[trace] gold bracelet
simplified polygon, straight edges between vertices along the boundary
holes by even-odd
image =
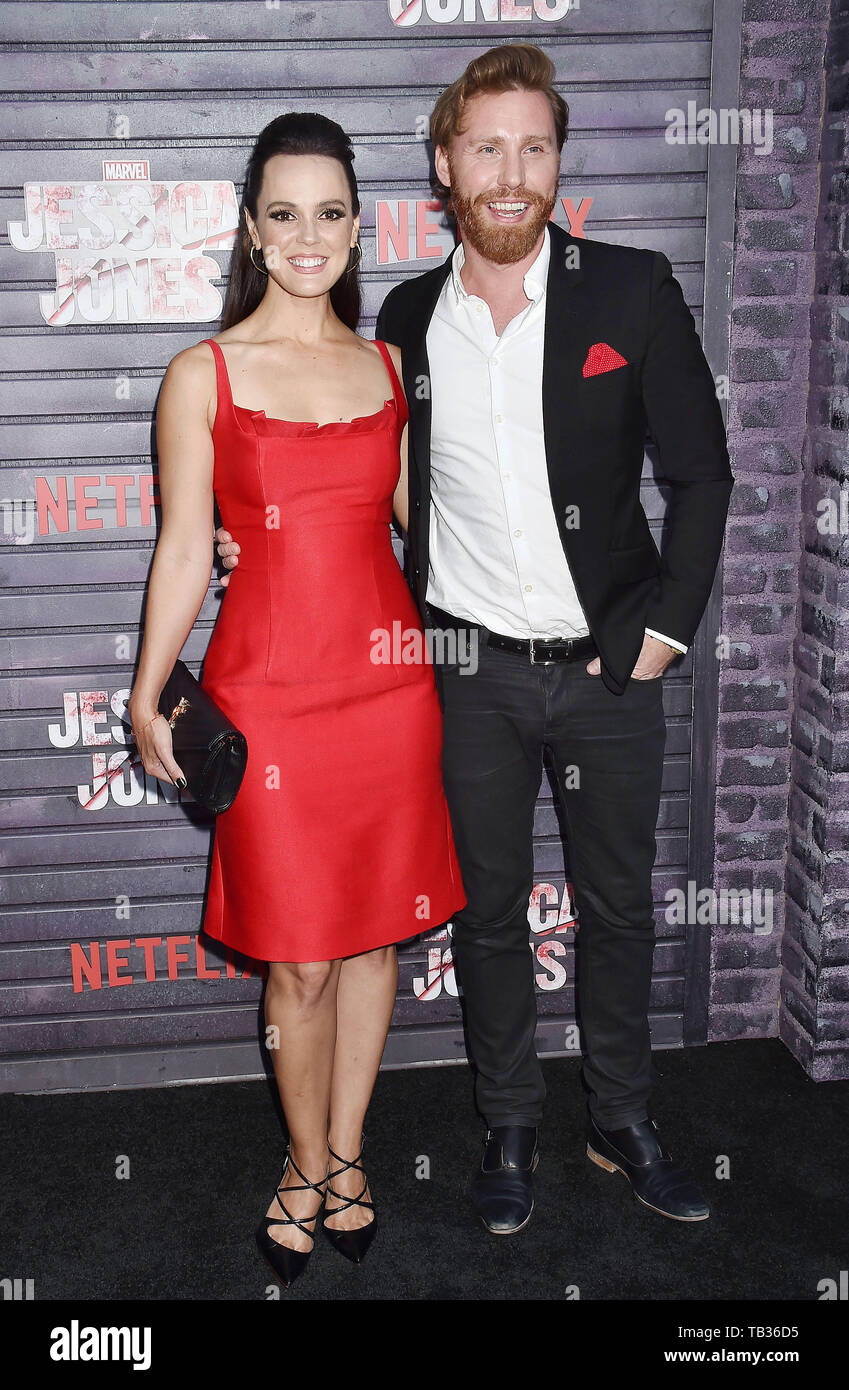
[[[158,711],[149,721],[139,729],[138,733],[142,732],[145,729],[158,717],[161,717]]]

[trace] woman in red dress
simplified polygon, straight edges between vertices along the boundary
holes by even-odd
[[[204,662],[203,686],[248,738],[248,767],[233,806],[217,817],[203,928],[207,934],[269,964],[265,998],[266,1033],[289,1132],[282,1179],[256,1235],[262,1250],[285,1286],[301,1273],[311,1252],[319,1212],[331,1244],[359,1262],[377,1228],[362,1160],[362,1131],[398,988],[395,943],[440,925],[466,903],[441,781],[441,716],[431,664],[386,662],[387,638],[422,626],[391,546],[392,511],[406,530],[406,402],[400,380],[400,350],[358,337],[359,204],[350,143],[337,124],[313,113],[279,116],[261,133],[248,164],[241,220],[221,332],[175,355],[166,373],[156,414],[162,524],[151,573],[143,648],[129,708],[145,770],[180,784],[167,721],[157,713],[158,698],[207,593],[213,558],[213,501],[225,527],[240,537],[240,564],[229,582]]]

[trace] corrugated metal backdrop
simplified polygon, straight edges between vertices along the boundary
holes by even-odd
[[[93,776],[124,755],[120,712],[131,681],[156,519],[149,506],[153,407],[164,370],[175,352],[218,329],[212,319],[138,322],[95,321],[96,304],[58,324],[44,321],[56,289],[58,248],[21,252],[5,234],[0,249],[4,281],[0,410],[5,425],[2,480],[2,831],[4,927],[0,952],[0,1089],[25,1090],[142,1085],[262,1074],[260,978],[211,948],[196,951],[209,848],[209,825],[155,784],[119,777],[85,810]],[[394,279],[432,267],[432,257],[378,263],[375,230],[378,203],[395,224],[428,196],[427,118],[437,93],[483,48],[523,36],[538,40],[552,56],[572,114],[562,190],[589,237],[661,249],[670,257],[699,324],[703,297],[707,146],[665,141],[666,110],[710,99],[713,12],[712,0],[605,0],[568,12],[554,0],[524,6],[489,0],[431,0],[406,6],[384,0],[333,0],[267,5],[222,3],[16,4],[4,5],[2,184],[2,226],[29,221],[23,185],[100,183],[105,158],[147,159],[153,183],[232,181],[238,198],[246,156],[260,127],[284,110],[317,109],[337,119],[353,136],[363,209],[364,333],[371,335],[380,301]],[[537,891],[543,906],[530,931],[539,962],[540,1050],[557,1054],[573,1047],[573,977],[566,869],[551,792],[545,782],[536,817]],[[443,933],[403,948],[399,999],[384,1061],[389,1066],[464,1059],[459,1013]],[[656,902],[687,881],[692,654],[664,680],[669,729],[655,886]],[[651,1027],[656,1045],[681,1043],[685,945],[660,913]],[[197,672],[218,608],[214,583],[183,654]],[[643,500],[658,542],[665,501],[646,464]],[[206,247],[202,254],[218,262],[222,290],[230,251]],[[426,242],[442,256],[447,240],[430,234]],[[562,204],[555,220],[571,225]]]

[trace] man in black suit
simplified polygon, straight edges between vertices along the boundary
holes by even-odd
[[[693,639],[712,587],[733,483],[715,385],[680,288],[663,254],[573,237],[551,223],[569,111],[553,87],[554,67],[539,48],[515,43],[483,53],[438,100],[430,123],[439,191],[451,199],[463,241],[444,264],[393,287],[380,310],[375,337],[400,346],[410,415],[408,577],[427,627],[461,630],[477,644],[477,669],[456,660],[435,666],[444,716],[443,776],[468,903],[454,918],[453,953],[464,1005],[478,1106],[487,1124],[483,1157],[471,1190],[480,1219],[493,1234],[514,1234],[530,1221],[545,1086],[534,1046],[536,1005],[527,913],[533,878],[532,830],[545,746],[549,748],[566,819],[570,868],[578,912],[577,992],[589,1109],[588,1155],[603,1168],[625,1173],[638,1200],[673,1220],[703,1220],[710,1209],[691,1176],[672,1162],[647,1111],[652,1072],[648,1014],[654,935],[652,875],[664,753],[663,670]],[[656,444],[671,493],[668,539],[660,557],[638,497],[647,428]]]

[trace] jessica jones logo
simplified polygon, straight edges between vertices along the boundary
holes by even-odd
[[[220,267],[211,252],[230,252],[238,225],[238,204],[233,181],[150,180],[147,161],[102,161],[102,179],[77,182],[58,180],[23,185],[24,219],[7,223],[10,246],[20,252],[53,255],[55,268],[55,290],[38,295],[41,318],[53,328],[75,323],[132,322],[177,323],[214,320],[221,314]]]
[[[140,763],[133,764],[135,745],[129,723],[124,723],[130,691],[129,687],[115,691],[110,697],[106,690],[70,691],[63,693],[64,722],[49,723],[47,732],[50,744],[55,748],[66,749],[78,747],[91,750],[91,782],[77,784],[76,792],[79,805],[88,812],[103,811],[113,804],[123,807],[134,806],[143,801],[147,804],[174,803],[191,798],[187,790],[181,794],[176,787],[146,774]]]
[[[580,10],[580,0],[388,0],[389,15],[396,27],[410,27],[421,23],[439,25],[484,22],[508,24],[536,20],[555,22],[565,18],[571,10]]]

